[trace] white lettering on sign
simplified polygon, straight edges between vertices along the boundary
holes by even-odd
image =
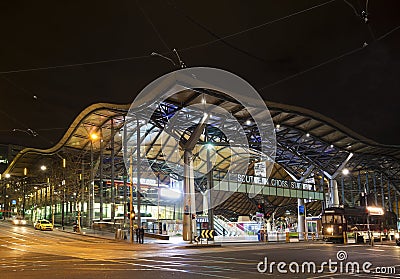
[[[235,180],[239,183],[250,184],[256,184],[261,185],[278,187],[285,188],[299,189],[308,190],[312,191],[315,190],[315,186],[313,184],[307,183],[303,183],[273,178],[269,179],[265,177],[253,176],[241,174],[237,174],[237,178],[232,176],[231,180]]]

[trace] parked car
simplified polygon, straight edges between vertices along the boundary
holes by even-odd
[[[39,220],[35,223],[34,227],[35,229],[43,231],[44,230],[48,230],[52,231],[53,229],[53,224],[47,220]]]
[[[396,245],[399,246],[400,246],[400,233],[399,232],[395,234]]]
[[[26,225],[27,223],[27,221],[21,216],[17,216],[15,217],[11,220],[14,225]]]

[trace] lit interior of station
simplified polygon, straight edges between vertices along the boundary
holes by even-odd
[[[315,230],[312,223],[308,224],[304,221],[319,216],[324,207],[346,205],[352,206],[360,204],[364,193],[369,196],[375,205],[394,212],[399,216],[400,147],[382,145],[357,134],[338,123],[320,114],[302,108],[276,103],[266,102],[273,123],[276,140],[276,149],[272,158],[261,151],[257,126],[243,105],[228,95],[212,90],[192,90],[188,89],[173,95],[160,103],[147,122],[127,121],[130,104],[125,105],[102,103],[92,105],[81,112],[72,123],[59,142],[47,150],[25,148],[18,153],[1,176],[3,211],[19,213],[33,220],[41,218],[52,220],[57,224],[70,225],[80,216],[82,225],[88,227],[98,221],[129,223],[131,188],[133,206],[136,214],[135,221],[144,224],[149,233],[183,235],[185,214],[193,221],[198,229],[212,228],[219,234],[236,235],[224,227],[224,223],[242,220],[256,221],[260,219],[268,220],[268,230],[307,232]],[[204,103],[223,109],[233,116],[240,125],[249,146],[235,146],[220,127],[224,120],[216,114],[209,113],[207,123],[198,130],[189,117],[178,139],[168,131],[168,121],[177,114]],[[185,210],[183,163],[185,152],[179,142],[189,142],[193,133],[199,133],[192,147],[193,178],[195,191],[200,197],[210,189],[220,198],[216,205],[213,198],[196,199],[195,209]],[[123,142],[128,138],[140,139],[140,156]],[[133,167],[139,161],[148,168],[138,170]],[[204,199],[212,204],[204,207]],[[248,232],[260,228],[247,228]],[[240,164],[242,158],[246,165]]]

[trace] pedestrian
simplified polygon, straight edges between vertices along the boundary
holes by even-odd
[[[142,225],[139,229],[139,243],[143,244],[144,242],[144,229]]]
[[[140,229],[138,228],[137,227],[135,231],[136,233],[136,242],[139,243],[140,243]]]

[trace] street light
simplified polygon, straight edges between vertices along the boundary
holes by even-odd
[[[3,202],[4,200],[3,207],[3,217],[5,221],[6,212],[8,208],[9,209],[8,203],[7,201],[8,197],[7,192],[7,188],[9,188],[9,184],[7,181],[4,183],[3,192]],[[12,176],[8,173],[7,173],[3,176],[7,179],[8,179]]]
[[[44,205],[44,218],[47,219],[47,208],[48,196],[49,178],[47,178],[47,183],[43,183],[43,185],[46,185],[44,204],[43,201],[41,198],[41,203],[43,207]],[[44,172],[48,169],[47,168],[45,165],[43,165],[39,167],[42,172]],[[54,220],[54,219],[53,216],[54,215],[52,210],[51,208],[52,220]],[[50,196],[51,202],[52,204],[52,194],[50,191]],[[43,189],[41,186],[40,192],[41,191],[42,194]],[[54,221],[53,222],[52,222],[54,226]],[[37,188],[36,186],[35,189]],[[51,192],[51,189],[50,190]],[[51,207],[52,209],[52,206]]]
[[[94,167],[93,148],[93,144],[99,137],[97,133],[90,133],[89,137],[90,143],[90,178],[89,197],[89,207],[90,205],[89,211],[88,226],[92,227],[92,223],[94,218],[94,202],[95,198],[94,193]]]

